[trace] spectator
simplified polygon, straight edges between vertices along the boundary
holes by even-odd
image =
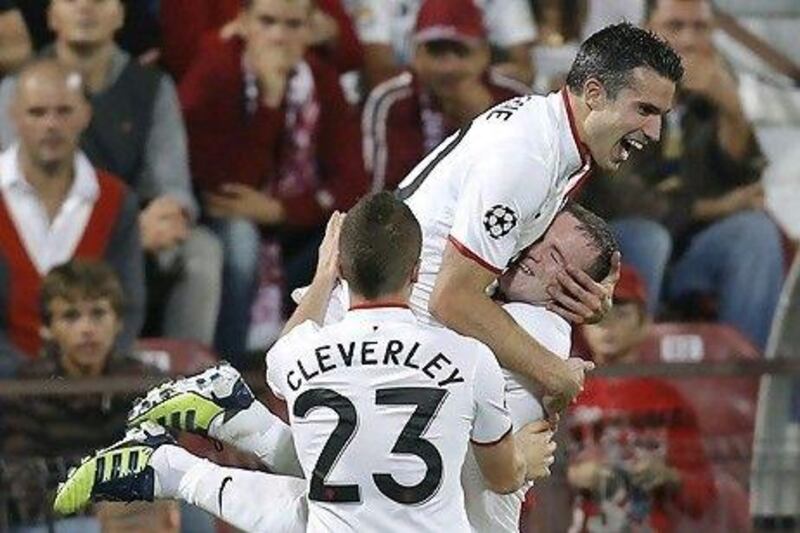
[[[164,500],[152,502],[105,503],[97,505],[97,515],[100,522],[102,533],[179,533],[181,529],[181,516],[177,502]]]
[[[21,354],[34,359],[40,348],[38,296],[43,277],[52,269],[74,257],[103,258],[113,267],[120,279],[128,300],[125,310],[125,329],[120,338],[122,349],[129,349],[143,324],[144,288],[142,255],[137,222],[138,207],[135,197],[121,181],[104,171],[94,169],[88,159],[77,147],[80,135],[89,122],[90,108],[83,94],[79,77],[53,60],[43,59],[31,64],[22,71],[11,102],[10,113],[19,134],[19,140],[0,155],[0,263],[0,351],[3,359]]]
[[[103,394],[86,396],[44,396],[15,398],[4,401],[0,448],[6,463],[5,477],[2,481],[4,492],[11,496],[9,500],[12,525],[30,526],[52,518],[51,502],[55,484],[67,466],[76,463],[91,450],[123,435],[131,398]],[[123,290],[112,269],[101,262],[72,261],[54,269],[43,279],[41,292],[42,330],[46,343],[44,357],[27,363],[19,369],[20,379],[45,379],[55,377],[68,380],[90,377],[117,375],[141,376],[146,372],[143,366],[114,352],[115,339],[123,327]],[[93,519],[84,517],[65,521],[57,525],[55,531],[87,531],[96,526]]]
[[[32,48],[30,37],[21,14],[13,0],[0,0],[0,76],[13,72],[19,67],[30,57]]]
[[[412,51],[411,43],[418,12],[423,0],[353,0],[350,5],[364,49],[364,70],[366,84],[369,89],[395,75],[410,62]],[[531,63],[530,48],[536,34],[528,0],[477,0],[476,4],[482,13],[490,43],[498,49],[503,59],[501,67],[505,74],[514,77],[526,84],[533,82],[533,67]]]
[[[651,313],[656,308],[665,267],[671,256],[673,260],[664,288],[667,301],[681,303],[699,294],[713,294],[718,299],[719,319],[735,327],[763,350],[784,276],[781,233],[764,209],[764,194],[760,177],[763,161],[751,126],[744,115],[733,76],[715,49],[711,37],[713,22],[712,4],[706,0],[659,0],[648,3],[647,24],[666,38],[682,56],[686,72],[674,110],[665,122],[660,142],[652,143],[639,153],[632,154],[625,173],[614,180],[595,180],[587,187],[586,202],[606,218],[613,219],[623,256],[640,271],[651,288],[647,299]]]
[[[677,390],[665,382],[654,378],[589,378],[574,407],[569,428],[575,447],[570,456],[567,477],[576,494],[571,531],[596,532],[602,523],[603,531],[651,530],[658,532],[674,531],[674,517],[671,507],[696,519],[700,517],[715,499],[716,491],[709,463],[702,446],[695,414]],[[636,272],[624,266],[614,293],[614,307],[600,324],[583,326],[582,331],[595,362],[600,366],[612,364],[636,364],[637,348],[646,335],[651,320],[645,308],[645,289]]]
[[[284,258],[283,264],[289,288],[307,284],[314,270],[316,251],[328,216],[334,209],[347,210],[368,187],[360,150],[361,140],[357,113],[345,102],[335,69],[310,57],[305,58],[311,0],[253,0],[245,9],[242,20],[244,37],[225,41],[218,37],[208,42],[180,84],[180,93],[189,131],[191,157],[196,185],[205,193],[206,208],[223,243],[225,260],[222,309],[217,332],[217,349],[233,358],[243,352],[257,280],[262,230],[280,241]]]
[[[419,161],[449,135],[495,103],[529,92],[525,85],[489,67],[490,52],[481,13],[471,0],[454,3],[447,0],[427,0],[420,7],[414,37],[414,54],[410,70],[382,83],[370,93],[365,106],[362,123],[364,138],[364,158],[367,169],[373,173],[373,190],[394,189]]]
[[[120,43],[123,49],[134,56],[144,60],[144,54],[151,52],[157,48],[159,39],[159,29],[155,11],[151,8],[152,0],[122,0],[126,13],[125,21],[120,31]],[[16,3],[21,13],[31,38],[34,50],[39,51],[52,44],[55,37],[53,29],[49,24],[48,17],[48,11],[51,0],[1,0]]]
[[[212,233],[204,227],[192,225],[198,210],[191,190],[185,131],[174,86],[167,76],[154,69],[142,67],[114,43],[114,34],[123,24],[123,5],[120,0],[52,0],[48,14],[50,25],[56,34],[56,42],[42,55],[56,58],[83,77],[93,109],[92,120],[81,140],[81,146],[93,164],[122,178],[138,195],[140,204],[145,206],[140,215],[142,244],[147,252],[147,278],[151,304],[148,314],[148,333],[211,343],[218,311],[221,269],[221,250]],[[0,118],[0,136],[5,147],[14,141],[15,131]],[[15,82],[9,78],[0,89],[0,108],[6,102]]]
[[[218,32],[225,39],[242,34],[242,21],[239,17],[243,0],[162,0],[160,4],[160,14],[163,38],[163,64],[179,81],[190,65],[205,34]],[[315,0],[310,20],[311,38],[311,49],[335,66],[340,73],[362,68],[363,52],[351,19],[339,0]]]

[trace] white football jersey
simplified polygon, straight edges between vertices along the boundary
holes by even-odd
[[[423,0],[346,0],[345,5],[354,20],[359,38],[366,44],[386,44],[392,46],[397,61],[404,65],[409,63],[412,53],[412,41],[418,13]],[[536,28],[528,0],[476,0],[475,4],[481,10],[489,41],[496,46],[504,47],[533,42],[536,36]]]
[[[502,495],[492,492],[486,487],[474,455],[469,451],[462,473],[462,483],[465,495],[467,513],[470,524],[476,533],[515,533],[519,531],[519,522],[522,503],[532,483],[527,483],[513,493]],[[542,307],[521,303],[507,303],[502,306],[522,328],[549,350],[564,359],[568,359],[571,349],[571,326],[564,319]],[[537,387],[531,382],[519,375],[504,369],[507,406],[513,423],[513,427],[518,429],[531,422],[545,418]]]
[[[484,445],[498,441],[511,431],[511,422],[504,403],[503,376],[493,353],[481,343],[443,328],[421,325],[409,308],[379,308],[351,309],[340,323],[320,327],[309,320],[295,328],[277,342],[268,354],[267,382],[275,393],[286,400],[298,458],[308,481],[309,531],[346,531],[417,532],[470,531],[459,477],[470,441]]]
[[[568,195],[591,170],[591,157],[574,132],[573,120],[565,90],[545,97],[531,95],[516,97],[493,107],[444,141],[414,168],[400,184],[397,193],[410,207],[421,225],[423,236],[420,273],[411,298],[412,307],[424,321],[434,322],[427,308],[448,239],[461,253],[499,275],[519,253],[542,236],[566,201]]]

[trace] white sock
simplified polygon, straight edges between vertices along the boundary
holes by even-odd
[[[279,418],[271,413],[267,407],[258,401],[254,401],[251,406],[224,422],[224,415],[212,421],[209,430],[211,436],[235,447],[240,450],[254,454],[268,468],[274,473],[298,477],[302,477],[303,473],[298,462],[290,427]]]
[[[186,474],[194,467],[202,463],[202,459],[190,453],[177,445],[165,444],[157,448],[151,458],[150,464],[155,472],[155,479],[154,498],[159,499],[173,499],[179,497],[179,487]]]
[[[307,508],[305,498],[305,483],[302,479],[221,466],[206,460],[202,459],[183,476],[178,490],[180,499],[198,507],[242,530],[250,532],[293,533],[305,532],[307,521]]]

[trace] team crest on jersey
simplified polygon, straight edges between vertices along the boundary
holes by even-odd
[[[506,235],[517,225],[518,219],[517,215],[513,209],[505,205],[497,204],[492,207],[484,214],[483,221],[484,228],[492,239],[499,239]]]

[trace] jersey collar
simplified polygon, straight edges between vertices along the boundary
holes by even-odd
[[[559,176],[566,181],[566,191],[568,195],[577,189],[579,185],[592,171],[594,163],[587,145],[579,137],[575,118],[566,87],[563,87],[556,100],[561,118],[559,125],[559,143],[561,151],[565,156],[559,163]]]
[[[414,322],[417,320],[407,303],[378,302],[375,303],[364,303],[352,306],[345,315],[345,320],[372,321],[391,321]]]

